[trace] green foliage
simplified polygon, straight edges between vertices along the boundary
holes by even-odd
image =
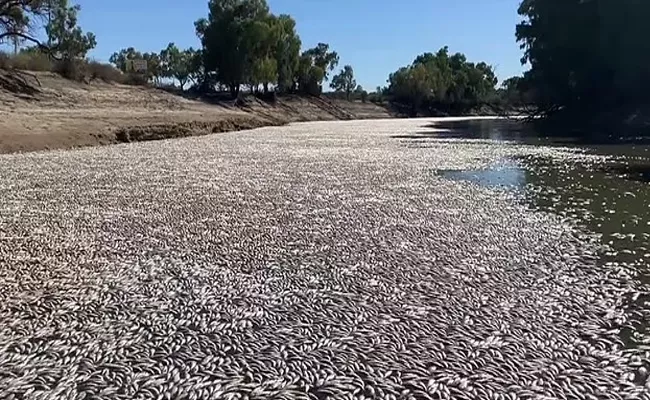
[[[269,92],[269,84],[274,83],[277,79],[277,60],[268,56],[264,58],[255,60],[252,66],[251,76],[250,81],[253,87],[258,87],[261,83],[264,87],[265,92]]]
[[[354,93],[356,98],[360,99],[364,104],[368,101],[369,95],[367,91],[363,89],[362,85],[358,85],[355,90]]]
[[[144,80],[147,82],[151,81],[158,82],[160,78],[164,76],[162,59],[160,54],[154,52],[148,53],[143,53],[132,47],[130,47],[113,53],[109,59],[109,62],[114,65],[118,70],[127,75],[142,75],[142,78],[133,78],[129,81],[138,82]],[[133,67],[129,62],[134,60],[143,60],[147,62],[147,70],[145,74],[137,74],[133,71],[128,69]]]
[[[192,81],[195,86],[203,84],[207,79],[204,67],[203,66],[203,51],[190,48],[186,51],[188,52],[189,74],[188,78]]]
[[[77,24],[78,16],[80,9],[79,5],[70,5],[67,0],[0,0],[0,42],[11,39],[15,45],[21,42],[32,42],[35,46],[25,48],[7,60],[6,64],[13,68],[37,71],[52,71],[60,74],[67,78],[77,80],[86,80],[92,69],[97,70],[97,65],[92,65],[85,59],[87,52],[96,46],[95,36],[91,33],[84,33]],[[44,28],[49,38],[47,46],[28,34],[30,29]],[[44,21],[44,15],[50,15],[48,23],[44,26],[37,23]]]
[[[401,68],[389,76],[387,93],[396,101],[409,106],[411,114],[423,113],[428,114],[439,112],[452,113],[456,114],[465,112],[486,102],[490,101],[495,95],[495,86],[498,82],[492,67],[483,62],[476,64],[468,61],[464,54],[458,53],[450,56],[448,48],[444,47],[435,54],[431,53],[425,53],[417,57],[411,65]]]
[[[650,43],[647,39],[650,33],[650,2],[642,0],[523,0],[519,8],[519,13],[523,18],[516,30],[517,38],[525,52],[521,62],[530,64],[531,68],[525,76],[526,83],[530,86],[534,101],[540,114],[546,116],[562,113],[578,116],[591,115],[629,105],[647,102],[647,94],[650,89],[650,75],[647,71],[650,60]]]
[[[119,52],[113,53],[109,59],[109,62],[113,64],[120,70],[124,73],[127,73],[128,63],[127,61],[132,60],[143,59],[143,54],[132,47],[128,47],[130,48],[120,50]]]
[[[269,89],[269,84],[275,84],[277,80],[277,61],[275,51],[278,42],[279,30],[278,23],[276,17],[269,14],[262,18],[249,24],[244,34],[244,45],[248,52],[245,67],[245,81],[250,85],[253,90],[257,90],[260,84],[264,85],[266,93]]]
[[[375,103],[382,104],[383,104],[384,100],[384,95],[385,89],[380,86],[377,86],[374,92],[370,93],[368,96],[368,100]]]
[[[91,33],[84,34],[81,28],[77,26],[77,15],[81,8],[77,5],[70,6],[67,0],[0,0],[0,43],[11,39],[15,45],[25,41],[35,43],[37,46],[15,55],[12,61],[13,68],[37,70],[53,70],[70,79],[84,79],[85,57],[88,51],[96,46],[95,36]],[[48,47],[27,33],[32,29],[43,28],[36,23],[44,20],[43,17],[48,14],[52,17],[44,27],[49,39]],[[54,55],[57,60],[53,63],[48,59],[50,54]]]
[[[296,22],[290,15],[280,15],[275,21],[276,36],[275,55],[277,74],[277,83],[278,91],[283,92],[289,91],[294,85],[294,81],[300,62],[300,55],[301,41],[296,31]]]
[[[228,86],[233,95],[238,95],[241,86],[252,71],[252,66],[257,59],[256,57],[261,51],[256,41],[265,32],[269,17],[269,9],[265,0],[210,0],[208,4],[209,10],[208,18],[199,20],[195,24],[196,31],[202,42],[204,55],[204,66],[206,71],[215,73],[217,79]]]
[[[101,80],[108,83],[113,82],[122,82],[124,78],[122,72],[111,65],[92,60],[87,62],[86,67],[87,74],[90,80]]]
[[[355,89],[357,85],[356,81],[354,78],[354,72],[352,66],[348,65],[345,65],[338,75],[334,76],[330,85],[335,91],[340,92],[345,92],[347,100],[350,100],[350,95]]]
[[[412,115],[417,115],[418,111],[422,105],[423,101],[428,97],[433,95],[433,86],[429,73],[423,64],[416,64],[411,66],[401,68],[397,71],[389,76],[389,90],[395,100],[404,102],[410,105]]]
[[[273,89],[277,92],[300,91],[304,93],[321,94],[323,82],[338,63],[338,54],[329,50],[329,45],[320,42],[315,48],[300,53],[301,41],[297,33],[295,20],[289,15],[275,15],[271,13],[265,0],[208,0],[209,15],[194,22],[194,28],[203,48],[182,50],[172,43],[159,54],[142,53],[133,48],[124,49],[112,55],[109,61],[123,72],[128,73],[128,60],[147,59],[148,78],[156,80],[161,77],[177,80],[184,89],[188,82],[193,82],[195,90],[206,91],[227,87],[233,96],[237,96],[242,87],[248,86],[257,93],[262,87],[266,93]]]
[[[270,85],[275,85],[279,91],[287,91],[295,87],[295,78],[300,62],[299,58],[301,42],[297,34],[295,20],[287,15],[276,16],[270,13],[266,0],[210,0],[209,5],[209,14],[207,19],[201,19],[195,22],[195,28],[203,46],[201,55],[203,62],[201,67],[193,70],[203,69],[200,75],[208,76],[229,87],[232,94],[236,96],[242,85],[247,83],[255,91],[262,84],[265,91],[270,90]]]
[[[322,93],[322,82],[328,78],[328,73],[332,71],[338,64],[339,58],[337,53],[329,50],[329,45],[320,42],[316,47],[304,51],[300,57],[298,67],[295,78],[298,88],[302,93],[314,95],[318,95]]]
[[[81,28],[77,26],[78,14],[81,8],[79,5],[70,6],[67,0],[56,0],[56,6],[52,11],[52,17],[45,28],[51,43],[50,44],[53,52],[60,57],[66,60],[84,59],[89,51],[96,46],[96,39],[94,34],[89,32],[84,34]]]
[[[504,108],[516,108],[529,105],[533,102],[530,96],[530,92],[526,80],[522,77],[516,76],[507,79],[503,81],[498,93],[499,98]]]
[[[53,8],[58,7],[59,3],[54,1],[46,0],[0,0],[0,43],[4,43],[8,40],[17,40],[28,41],[43,47],[39,40],[29,34],[30,28],[35,29],[42,28],[38,24]]]
[[[163,77],[176,79],[179,83],[182,91],[185,85],[190,79],[192,73],[191,69],[193,64],[196,51],[192,48],[185,50],[180,50],[174,43],[170,43],[160,54],[161,66],[161,72]]]
[[[319,43],[316,47],[307,50],[303,53],[312,58],[312,64],[317,67],[324,71],[324,80],[328,79],[329,72],[333,71],[338,64],[339,60],[338,54],[334,51],[330,51],[328,44],[323,43]]]
[[[10,55],[6,55],[6,61],[5,68],[12,68],[30,71],[52,71],[52,63],[50,57],[36,48],[29,47],[21,50],[18,54]]]
[[[360,97],[362,102],[365,103],[368,101],[369,96],[368,92],[364,90],[364,91],[361,92]]]
[[[311,56],[304,53],[300,56],[298,68],[296,74],[295,81],[300,92],[304,94],[319,95],[322,91],[322,82],[325,77],[325,71],[321,68],[313,64],[313,60]]]

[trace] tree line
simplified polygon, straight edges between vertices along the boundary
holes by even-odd
[[[321,42],[312,48],[302,49],[302,42],[296,28],[296,22],[289,14],[276,15],[271,12],[266,0],[208,0],[208,17],[198,19],[194,24],[195,31],[201,43],[201,48],[180,49],[173,42],[158,52],[142,52],[132,47],[119,50],[108,61],[124,75],[135,75],[133,60],[146,60],[147,69],[138,74],[144,82],[162,83],[165,79],[176,81],[184,90],[188,85],[199,91],[226,89],[235,97],[244,88],[253,93],[293,93],[320,95],[327,81],[331,89],[348,99],[383,101],[387,100],[402,103],[414,113],[429,113],[438,107],[453,112],[460,112],[488,100],[493,93],[496,82],[492,68],[484,63],[469,63],[463,54],[450,55],[446,47],[435,54],[426,53],[416,58],[414,62],[390,75],[387,87],[379,88],[370,95],[357,83],[353,67],[347,64],[334,76],[340,57],[327,43]],[[84,33],[76,23],[80,6],[68,4],[68,0],[0,0],[0,39],[11,36],[32,42],[34,46],[23,49],[21,53],[32,54],[40,51],[69,62],[83,62],[88,52],[97,45],[93,33]],[[32,22],[42,20],[45,15],[49,16],[45,29],[49,39],[47,44],[27,35]]]
[[[523,0],[518,11],[523,20],[516,26],[516,37],[525,53],[521,62],[530,64],[531,69],[515,81],[511,81],[513,94],[519,93],[535,105],[535,115],[550,120],[573,124],[583,124],[585,120],[597,121],[596,116],[604,116],[612,123],[629,117],[638,106],[648,106],[648,94],[650,90],[650,34],[650,3],[646,0]]]
[[[419,56],[409,65],[399,69],[390,75],[388,81],[389,85],[384,92],[396,103],[405,105],[412,116],[421,113],[428,115],[439,113],[461,114],[477,107],[494,101],[496,97],[496,86],[498,82],[493,67],[483,62],[475,63],[469,62],[464,54],[460,53],[450,54],[448,47],[444,47],[435,53],[425,53]]]
[[[290,15],[273,15],[265,0],[210,0],[208,17],[197,20],[194,25],[202,45],[200,49],[179,49],[173,42],[159,52],[141,52],[130,46],[111,55],[109,62],[125,75],[135,75],[131,62],[135,60],[146,60],[147,70],[141,75],[144,81],[159,82],[166,78],[175,79],[183,89],[188,83],[201,90],[212,90],[216,87],[226,87],[235,97],[244,86],[253,92],[264,91],[290,92],[317,95],[323,92],[323,86],[339,63],[339,55],[325,43],[319,43],[314,47],[301,51],[302,43],[296,29],[296,21]],[[88,64],[87,55],[97,44],[95,36],[91,33],[84,33],[77,23],[77,16],[81,8],[64,0],[0,0],[0,43],[11,41],[31,44],[21,50],[21,56],[37,57],[43,55],[70,69]],[[346,65],[330,84],[333,89],[350,94],[352,67]],[[41,21],[48,21],[43,26],[48,36],[47,43],[28,33],[38,29]]]
[[[164,79],[177,81],[182,88],[189,86],[201,91],[226,89],[235,97],[242,90],[258,93],[278,92],[317,95],[322,93],[326,82],[341,96],[391,102],[412,115],[461,114],[485,106],[516,107],[531,106],[533,116],[549,119],[565,116],[573,118],[606,113],[648,103],[646,94],[650,89],[648,26],[650,2],[643,0],[522,0],[518,10],[523,20],[516,26],[516,37],[523,51],[522,63],[531,65],[525,75],[506,79],[499,88],[493,67],[486,63],[469,61],[463,53],[451,53],[446,46],[435,53],[423,53],[407,65],[390,74],[386,85],[369,94],[357,84],[353,67],[345,64],[335,76],[340,56],[325,42],[305,50],[296,28],[296,22],[289,14],[274,15],[265,0],[208,0],[208,16],[195,21],[194,27],[201,44],[200,48],[179,49],[173,42],[159,52],[143,53],[132,47],[117,51],[109,60],[122,75],[130,75],[129,60],[147,60],[147,70],[143,75],[144,81],[161,83]],[[48,54],[64,72],[79,64],[94,65],[86,60],[87,53],[97,45],[93,33],[86,33],[76,24],[80,7],[65,0],[0,0],[0,42],[11,40],[32,43],[20,52],[27,54]],[[48,36],[46,43],[30,35],[42,20]],[[107,72],[106,65],[96,65],[96,70]]]
[[[359,92],[351,65],[345,65],[338,75],[331,77],[339,62],[339,55],[325,43],[319,43],[314,47],[301,51],[302,43],[296,29],[296,22],[289,14],[276,15],[271,12],[265,0],[209,0],[208,5],[209,13],[207,18],[198,19],[193,25],[202,45],[200,49],[179,49],[172,43],[159,53],[141,53],[133,48],[124,49],[113,55],[109,61],[127,73],[127,60],[140,59],[147,60],[147,78],[156,81],[162,78],[173,78],[179,82],[182,90],[189,81],[196,90],[210,91],[216,88],[226,88],[235,98],[244,87],[254,93],[263,92],[298,93],[316,95],[322,94],[324,82],[332,78],[330,87],[344,94],[349,98],[353,91]]]
[[[411,65],[402,68],[390,75],[387,86],[370,95],[357,84],[353,66],[344,65],[338,74],[333,75],[339,63],[339,55],[326,43],[321,42],[312,48],[302,49],[302,42],[296,28],[296,22],[289,14],[276,15],[271,12],[266,0],[208,0],[208,17],[198,19],[194,24],[195,31],[201,43],[201,48],[180,49],[173,42],[158,52],[142,52],[132,47],[119,50],[110,57],[109,62],[124,75],[139,75],[144,82],[162,83],[165,79],[176,81],[183,90],[188,86],[202,92],[224,89],[236,97],[244,88],[253,93],[267,93],[271,92],[321,95],[326,81],[335,92],[348,99],[382,101],[386,100],[402,104],[409,109],[411,114],[430,113],[440,109],[453,113],[463,112],[491,99],[497,81],[492,68],[485,63],[470,63],[463,54],[450,54],[446,47],[435,53],[425,53],[417,57]],[[69,67],[73,64],[84,64],[88,52],[97,45],[93,33],[84,33],[77,23],[78,5],[70,5],[67,0],[0,0],[0,39],[11,37],[32,42],[33,46],[25,48],[20,52],[31,55],[40,52],[64,62]],[[45,26],[49,42],[43,43],[27,34],[35,21],[43,20],[46,14],[48,22]],[[134,71],[134,60],[146,60],[146,71]]]

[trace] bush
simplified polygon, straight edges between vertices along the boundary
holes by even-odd
[[[52,71],[52,63],[48,55],[41,52],[33,52],[22,52],[14,55],[3,52],[0,56],[0,68],[6,68],[4,69],[12,68],[31,71]]]
[[[0,69],[7,69],[11,68],[10,61],[10,57],[6,52],[0,51]]]
[[[109,64],[104,64],[93,60],[86,63],[86,69],[87,75],[90,80],[102,79],[101,80],[108,83],[113,82],[124,82],[124,76],[121,71]]]
[[[85,60],[81,61],[82,60],[66,59],[68,58],[55,62],[52,71],[57,73],[67,79],[71,80],[80,81],[84,81],[86,77],[85,70]]]
[[[139,74],[130,73],[130,74],[123,75],[121,83],[129,85],[138,86],[145,86],[149,83],[148,79],[145,75]]]
[[[368,92],[364,90],[360,94],[361,100],[364,104],[365,103],[368,101]]]
[[[82,81],[89,82],[93,80],[100,79],[107,83],[114,82],[123,83],[133,85],[147,85],[148,79],[142,75],[134,74],[125,75],[120,71],[110,64],[105,64],[94,60],[76,59],[51,60],[48,54],[35,50],[28,51],[23,51],[15,55],[4,52],[0,52],[0,68],[7,69],[16,69],[28,71],[48,71],[57,73],[67,79],[78,81]]]
[[[19,53],[11,58],[15,68],[23,70],[36,71],[50,71],[52,68],[52,62],[49,56],[41,52],[28,52],[24,53]]]

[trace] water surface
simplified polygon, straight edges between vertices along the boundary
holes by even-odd
[[[578,146],[590,154],[609,156],[608,162],[597,164],[574,162],[564,162],[536,157],[522,157],[510,160],[504,160],[488,168],[480,170],[445,170],[436,172],[449,179],[467,181],[486,187],[516,191],[521,194],[521,199],[532,208],[554,213],[571,220],[580,226],[601,236],[603,247],[600,263],[615,263],[636,269],[640,280],[646,285],[650,285],[650,155],[647,145],[625,144],[584,145],[570,138],[558,140],[541,137],[527,126],[517,121],[475,121],[447,122],[435,126],[445,131],[431,134],[437,137],[452,138],[490,139],[501,142],[510,141],[532,145],[569,146]],[[635,307],[647,307],[645,296],[630,300]],[[629,344],[633,344],[631,329],[623,329],[624,339]],[[641,320],[636,329],[644,330],[646,323]]]

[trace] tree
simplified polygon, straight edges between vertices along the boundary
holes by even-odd
[[[176,79],[179,82],[181,90],[184,90],[185,85],[190,79],[193,73],[192,68],[193,59],[196,55],[196,51],[192,48],[185,50],[181,50],[173,43],[169,43],[166,49],[162,50],[160,55],[162,75],[164,77]]]
[[[539,114],[546,117],[564,114],[575,120],[583,120],[610,110],[645,102],[650,85],[650,76],[647,72],[647,66],[650,62],[650,42],[646,39],[650,33],[650,2],[638,0],[523,0],[518,11],[522,18],[516,29],[516,36],[524,52],[522,63],[529,63],[531,67],[524,77],[531,90]]]
[[[448,113],[461,114],[481,104],[492,101],[496,98],[496,88],[497,80],[492,67],[483,62],[477,64],[469,62],[464,54],[458,53],[450,55],[448,47],[444,47],[435,53],[424,53],[415,58],[412,64],[397,71],[389,76],[389,86],[386,92],[395,100],[403,104],[410,105],[412,115],[419,112],[430,113],[444,112]]]
[[[408,67],[404,67],[389,76],[390,90],[396,99],[410,104],[411,108],[411,115],[416,116],[425,98],[432,93],[432,87],[426,67],[422,64],[419,64]]]
[[[312,58],[312,64],[317,67],[321,69],[324,73],[324,80],[328,80],[329,72],[333,71],[336,66],[337,66],[339,61],[339,57],[337,53],[329,50],[329,45],[324,43],[318,43],[317,46],[304,52],[304,53]]]
[[[241,84],[245,82],[247,73],[250,69],[252,58],[251,42],[247,33],[254,29],[256,23],[267,19],[270,12],[265,0],[210,0],[208,4],[209,8],[209,18],[196,21],[195,26],[197,34],[202,41],[204,56],[204,65],[207,72],[213,72],[219,81],[227,85],[234,97],[239,93]]]
[[[243,43],[247,53],[244,66],[244,73],[247,83],[257,92],[259,85],[263,85],[265,92],[269,92],[269,84],[275,84],[277,80],[277,69],[276,48],[280,32],[277,26],[277,18],[271,14],[249,23],[243,33],[244,37]]]
[[[336,52],[329,52],[329,45],[320,42],[315,48],[309,49],[303,52],[299,60],[298,67],[296,71],[295,84],[303,94],[319,95],[322,91],[322,82],[327,79],[328,72],[333,70],[338,63],[339,58]]]
[[[301,41],[296,31],[296,22],[290,15],[280,15],[275,22],[275,29],[277,30],[275,48],[275,56],[277,75],[277,83],[278,91],[285,92],[292,88],[294,84],[294,77],[298,69],[300,61],[300,53]]]
[[[189,59],[189,78],[193,83],[195,85],[201,85],[206,79],[205,70],[203,66],[203,51],[190,48],[187,51]]]
[[[138,60],[145,60],[148,68],[144,74],[148,82],[152,80],[157,83],[163,75],[163,69],[162,60],[160,54],[155,52],[151,52],[143,53],[132,47],[130,47],[113,53],[108,61],[125,74],[132,73],[131,67],[129,61]]]
[[[361,85],[358,85],[355,90],[355,95],[360,98],[363,103],[366,103],[368,99],[368,93],[366,90],[365,91]]]
[[[162,60],[159,54],[154,52],[142,54],[142,58],[147,64],[147,71],[146,73],[147,77],[147,81],[152,80],[156,83],[159,83],[160,78],[163,76],[163,69]]]
[[[113,53],[109,59],[109,62],[113,64],[120,70],[124,73],[128,73],[128,61],[131,60],[143,59],[143,54],[132,47],[126,49],[122,49],[118,52]]]
[[[526,106],[531,103],[531,94],[525,78],[521,76],[514,76],[503,81],[499,90],[498,89],[498,94],[501,101],[506,108]]]
[[[51,50],[57,55],[65,60],[72,60],[85,58],[89,50],[93,49],[96,45],[96,39],[94,34],[90,32],[84,34],[81,28],[77,25],[78,19],[78,14],[81,9],[79,5],[70,6],[67,0],[57,0],[56,6],[52,11],[52,17],[46,26],[46,31],[51,42]]]
[[[277,79],[277,60],[269,56],[255,60],[252,66],[251,83],[256,87],[263,85],[265,94],[269,92],[269,84],[274,83]]]
[[[300,57],[295,79],[294,87],[296,87],[302,94],[320,95],[322,91],[322,82],[325,76],[325,71],[319,67],[313,64],[313,58],[304,52]]]
[[[58,6],[58,2],[46,0],[0,0],[0,43],[18,38],[31,42],[43,50],[47,50],[48,47],[32,35],[29,34],[30,28],[35,29],[42,28],[36,22],[41,21],[43,16],[47,15],[54,8]]]
[[[354,91],[357,85],[356,81],[354,78],[354,73],[353,68],[349,65],[345,65],[338,75],[334,76],[330,85],[335,91],[339,92],[343,92],[346,94],[346,98],[349,102],[351,93]]]

